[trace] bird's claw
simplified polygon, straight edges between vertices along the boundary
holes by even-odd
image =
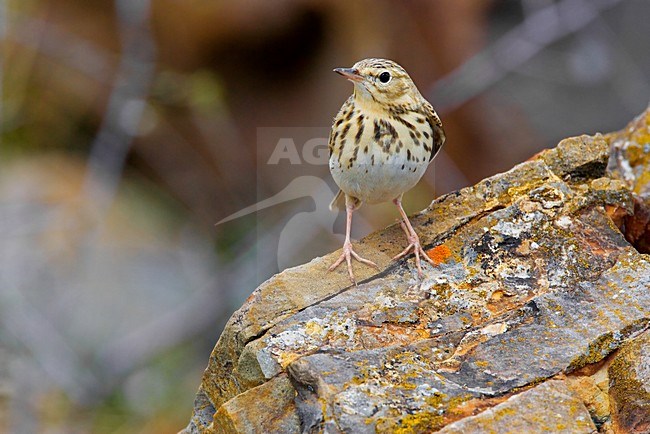
[[[379,270],[378,265],[371,261],[360,256],[354,251],[351,243],[347,242],[343,246],[343,251],[339,258],[329,267],[328,271],[332,271],[338,267],[343,261],[346,261],[348,269],[349,276],[352,284],[357,285],[354,275],[352,267],[352,258],[353,258],[360,262],[373,267]]]
[[[408,255],[413,252],[415,255],[415,260],[419,278],[422,278],[423,276],[420,257],[422,257],[428,262],[432,265],[435,265],[434,261],[430,258],[421,246],[419,238],[415,233],[409,235],[405,227],[405,232],[407,232],[408,236],[409,245],[401,252],[394,257],[393,256],[393,260],[397,260],[402,258]],[[402,225],[403,229],[404,227],[403,223]]]

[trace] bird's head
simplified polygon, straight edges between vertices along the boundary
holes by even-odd
[[[394,105],[419,106],[421,95],[407,72],[399,65],[391,60],[374,58],[369,58],[357,62],[350,68],[337,68],[333,70],[353,82],[355,99],[361,104],[387,106]]]

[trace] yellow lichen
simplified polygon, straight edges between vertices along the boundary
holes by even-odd
[[[516,411],[513,407],[509,407],[505,406],[504,407],[497,409],[493,410],[493,417],[494,421],[498,421],[504,417],[513,415],[517,412]]]
[[[396,421],[388,419],[384,419],[377,422],[377,433],[407,434],[431,432],[432,430],[440,428],[443,424],[443,417],[433,412],[422,412],[410,415],[406,415]]]
[[[476,361],[475,364],[477,367],[482,368],[487,368],[489,365],[489,363],[485,361]]]

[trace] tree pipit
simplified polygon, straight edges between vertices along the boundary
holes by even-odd
[[[434,264],[424,251],[402,205],[402,195],[415,186],[445,141],[445,137],[441,121],[430,103],[424,99],[408,74],[401,66],[391,60],[371,58],[359,61],[351,68],[339,68],[333,69],[354,84],[354,92],[343,105],[334,120],[329,139],[329,167],[334,180],[340,189],[330,205],[330,210],[345,203],[347,216],[345,241],[342,254],[328,270],[333,271],[345,260],[351,281],[356,284],[352,267],[352,259],[377,268],[375,263],[360,256],[354,251],[350,237],[352,214],[363,202],[376,203],[391,201],[398,207],[402,219],[400,223],[408,239],[408,246],[392,259],[399,259],[414,252],[418,275],[422,276],[421,257]]]

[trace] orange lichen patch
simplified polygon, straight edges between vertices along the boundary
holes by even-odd
[[[501,300],[504,296],[505,295],[504,291],[499,289],[493,292],[490,297],[490,301],[497,302]]]
[[[436,265],[439,265],[445,262],[452,254],[450,249],[446,245],[442,244],[434,247],[426,252],[429,257],[433,260]]]

